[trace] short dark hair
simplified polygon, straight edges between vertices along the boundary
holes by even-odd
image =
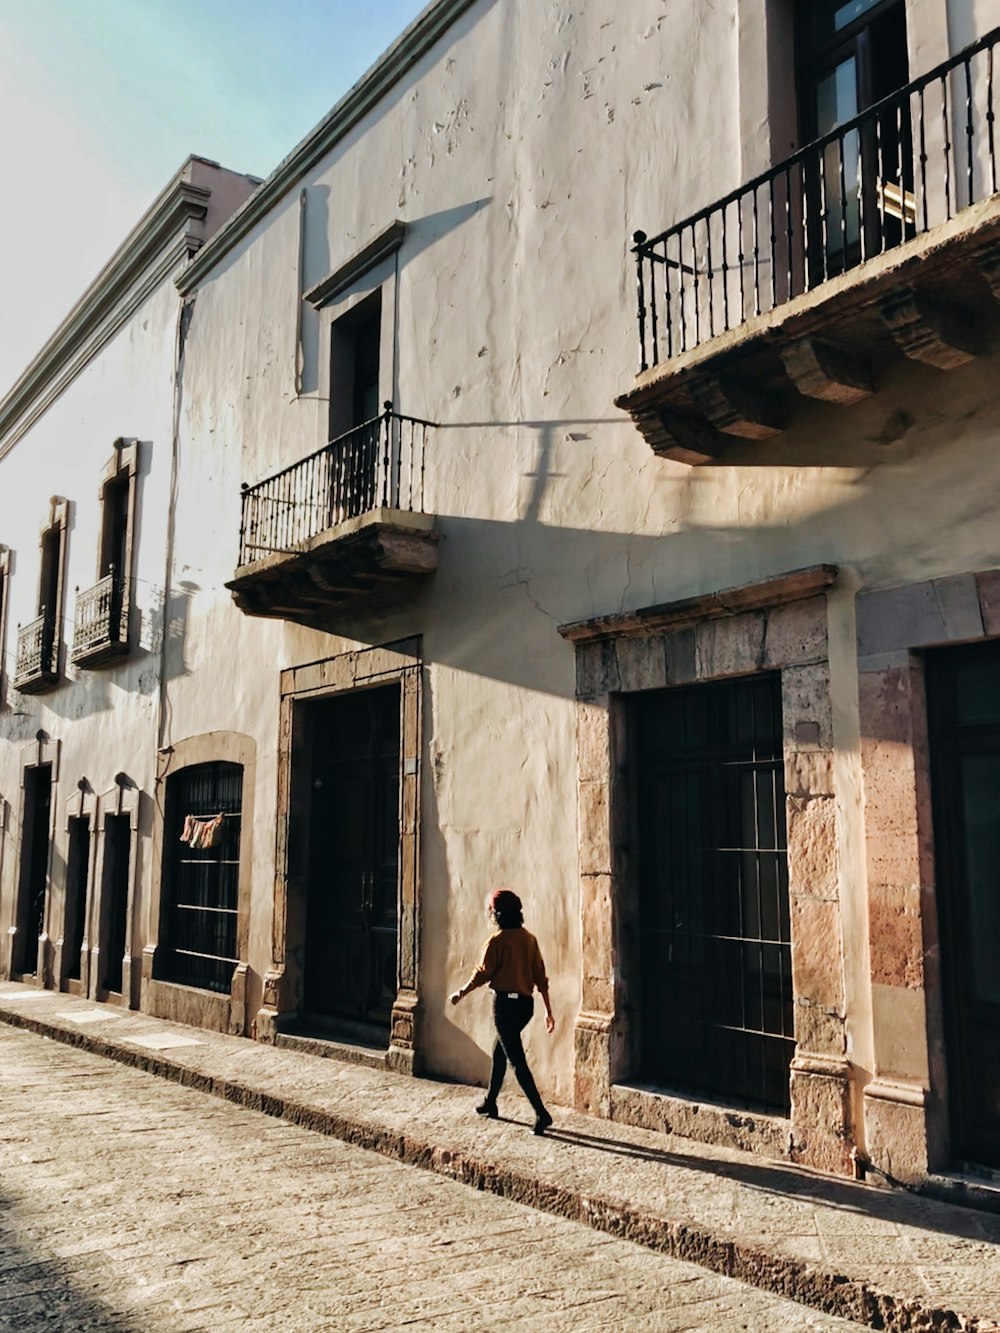
[[[500,929],[510,929],[520,927],[523,923],[523,913],[521,901],[512,890],[502,888],[493,891],[488,900],[489,908],[493,913]]]

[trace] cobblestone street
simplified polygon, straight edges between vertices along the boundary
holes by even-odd
[[[548,1333],[618,1330],[835,1330],[856,1326],[501,1199],[21,1031],[0,1032],[0,1328],[14,1330],[80,1330],[89,1333],[157,1333],[161,1330],[281,1329],[294,1330],[544,1330]]]

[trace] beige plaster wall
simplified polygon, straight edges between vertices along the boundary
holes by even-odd
[[[12,550],[4,665],[5,697],[0,702],[0,794],[9,804],[8,848],[0,884],[0,931],[13,924],[20,853],[22,750],[41,728],[60,746],[59,775],[53,794],[53,829],[48,927],[57,938],[62,928],[67,840],[65,829],[66,804],[84,777],[96,795],[115,790],[115,775],[123,771],[144,795],[140,815],[140,848],[147,847],[154,781],[160,649],[166,633],[169,670],[178,667],[174,644],[183,608],[165,605],[163,593],[173,411],[173,368],[178,302],[170,281],[159,288],[4,458],[0,467],[0,540]],[[139,439],[138,511],[134,547],[134,594],[139,616],[136,648],[127,659],[86,671],[69,665],[76,587],[85,590],[97,582],[100,532],[99,483],[119,437]],[[18,625],[37,616],[41,528],[46,525],[53,493],[71,501],[67,539],[63,637],[65,673],[59,686],[48,692],[32,696],[12,690]],[[145,903],[149,870],[148,857],[140,850],[139,889]]]
[[[568,1100],[572,1081],[570,1022],[579,1003],[580,931],[573,652],[555,633],[559,623],[731,586],[823,561],[841,566],[846,581],[829,608],[839,833],[851,1056],[867,1069],[872,1045],[852,592],[994,566],[1000,556],[992,503],[1000,390],[990,357],[947,375],[893,361],[882,368],[880,394],[842,413],[803,404],[793,429],[770,443],[735,448],[725,467],[690,468],[655,458],[611,400],[631,383],[638,359],[629,235],[639,226],[652,234],[740,182],[737,6],[681,5],[513,1],[475,5],[431,54],[224,260],[197,293],[187,353],[174,585],[190,583],[182,661],[170,682],[170,736],[234,728],[257,740],[259,819],[275,808],[279,669],[420,632],[427,664],[422,813],[425,1046],[433,1069],[470,1077],[482,1075],[490,1028],[485,1003],[448,1011],[444,997],[473,965],[484,934],[482,894],[503,880],[523,891],[550,964],[561,1025],[554,1042],[531,1038],[542,1082]],[[318,448],[326,438],[328,312],[303,311],[303,393],[295,394],[299,187],[306,189],[306,288],[346,261],[397,217],[409,224],[393,284],[395,358],[382,388],[400,410],[440,422],[430,439],[427,503],[440,520],[440,570],[426,590],[398,612],[352,626],[352,639],[242,618],[222,586],[236,565],[240,481],[253,482]],[[268,968],[274,864],[271,840],[256,838],[249,957],[258,975]],[[929,31],[933,5],[910,6]]]

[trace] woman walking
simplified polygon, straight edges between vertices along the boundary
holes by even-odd
[[[487,941],[481,963],[465,986],[451,995],[450,1000],[454,1006],[471,991],[487,984],[494,990],[494,1018],[497,1037],[493,1051],[490,1084],[484,1101],[474,1109],[480,1114],[495,1120],[498,1115],[497,1100],[509,1062],[536,1116],[534,1133],[541,1136],[552,1123],[552,1118],[541,1099],[526,1059],[520,1035],[533,1015],[533,992],[537,987],[546,1008],[546,1031],[551,1034],[555,1026],[544,963],[536,938],[523,927],[522,902],[512,890],[503,888],[494,891],[487,899],[487,911],[499,929]]]

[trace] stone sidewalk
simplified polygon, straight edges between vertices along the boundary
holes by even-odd
[[[485,1123],[471,1111],[481,1093],[470,1087],[405,1077],[355,1063],[313,1056],[157,1020],[145,1015],[16,984],[0,983],[0,1020],[99,1054],[245,1106],[630,1240],[872,1328],[1000,1330],[1000,1217],[906,1193],[837,1181],[795,1167],[555,1109],[555,1127],[543,1139],[531,1135],[532,1114],[517,1091],[501,1099],[501,1120]]]

